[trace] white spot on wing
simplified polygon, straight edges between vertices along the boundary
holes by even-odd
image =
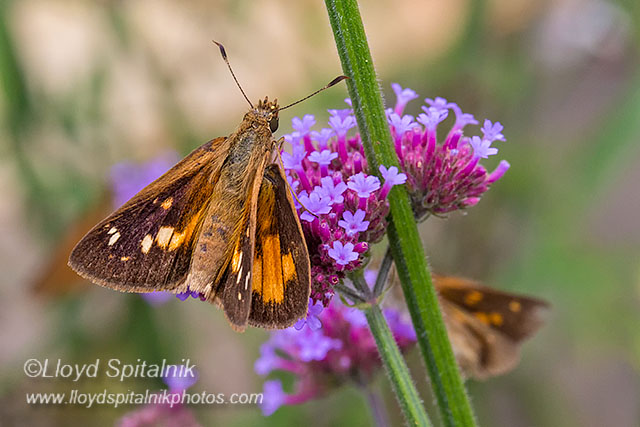
[[[238,284],[242,276],[242,273],[243,267],[241,264],[240,269],[237,276],[236,283],[237,284]]]
[[[141,242],[141,249],[144,254],[148,253],[151,247],[153,242],[153,237],[152,239],[151,235],[147,234],[143,239]]]
[[[251,272],[248,272],[247,277],[246,275],[244,289],[247,290],[248,286],[248,282],[250,278],[251,274]]]
[[[108,243],[109,247],[110,246],[116,243],[116,241],[120,238],[120,234],[121,233],[117,232],[116,233],[112,235]]]
[[[159,228],[159,230],[156,237],[157,243],[157,245],[164,249],[169,243],[173,234],[174,228],[172,227],[164,226]]]
[[[115,227],[113,227],[106,233],[110,235],[116,232],[117,230],[117,228]]]
[[[242,296],[240,292],[238,292],[238,299],[239,301],[242,300]]]

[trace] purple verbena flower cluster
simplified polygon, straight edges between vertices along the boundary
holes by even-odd
[[[261,406],[264,414],[268,416],[284,404],[290,405],[297,404],[322,396],[334,388],[349,381],[362,385],[371,380],[380,367],[380,360],[374,339],[369,330],[364,314],[359,310],[345,306],[338,300],[334,298],[322,312],[314,314],[322,324],[322,328],[303,327],[299,330],[294,327],[272,332],[270,339],[261,346],[259,359],[255,362],[255,372],[265,376],[276,371],[290,372],[296,376],[295,390],[289,394],[285,393],[279,380],[267,380],[264,384],[264,399]],[[402,351],[411,348],[416,341],[416,336],[410,321],[399,312],[391,309],[385,309],[384,314],[398,344]]]
[[[502,177],[509,167],[509,163],[503,160],[491,174],[478,162],[498,153],[497,148],[490,146],[496,141],[506,141],[502,132],[503,126],[498,122],[485,121],[481,130],[483,136],[466,137],[462,130],[468,125],[477,125],[478,121],[470,114],[463,113],[459,106],[443,98],[425,99],[426,105],[422,107],[423,112],[416,117],[402,114],[408,102],[419,97],[414,91],[394,83],[392,86],[397,98],[395,109],[387,109],[387,118],[390,125],[395,148],[403,170],[408,176],[407,185],[416,217],[420,219],[429,214],[441,214],[475,205],[479,202],[481,195],[489,189],[490,185]],[[442,142],[438,141],[437,126],[449,116],[451,110],[455,115],[455,122]]]
[[[297,117],[292,120],[293,133],[283,136],[291,146],[291,152],[282,152],[283,162],[291,187],[296,193],[296,202],[311,260],[312,289],[311,294],[313,302],[320,301],[326,306],[333,295],[333,288],[349,272],[362,267],[369,245],[380,240],[386,229],[386,218],[389,208],[387,196],[392,187],[405,182],[406,176],[395,167],[381,166],[379,170],[383,181],[368,172],[367,165],[359,135],[349,136],[349,131],[357,125],[351,109],[330,110],[329,127],[316,131],[311,130],[316,121],[313,115],[306,115],[301,119]]]

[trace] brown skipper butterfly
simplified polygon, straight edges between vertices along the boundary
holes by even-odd
[[[238,83],[243,95],[251,107],[236,130],[227,137],[217,138],[201,146],[88,232],[71,252],[69,264],[78,274],[94,283],[120,291],[131,292],[169,291],[176,293],[196,291],[205,299],[222,307],[229,322],[235,330],[243,331],[247,325],[269,328],[284,328],[290,326],[306,314],[310,290],[310,265],[306,243],[284,172],[273,160],[274,154],[279,154],[279,144],[272,135],[278,129],[278,112],[344,80],[346,76],[340,76],[321,89],[297,102],[281,108],[276,101],[262,100],[254,107]],[[222,45],[215,41],[237,84]]]
[[[480,379],[502,374],[514,368],[519,361],[519,349],[523,341],[535,334],[542,325],[549,306],[545,301],[533,297],[506,292],[482,285],[473,281],[456,277],[441,276],[433,274],[434,284],[440,298],[440,303],[450,340],[456,357],[463,373],[467,376]]]

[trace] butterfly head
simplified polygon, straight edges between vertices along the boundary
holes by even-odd
[[[262,100],[258,101],[257,107],[253,110],[256,115],[261,118],[267,122],[272,133],[276,132],[278,128],[279,123],[278,116],[279,106],[277,100],[271,101],[268,100],[267,96]]]

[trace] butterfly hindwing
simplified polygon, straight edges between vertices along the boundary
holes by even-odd
[[[215,291],[215,297],[221,302],[226,316],[232,327],[237,331],[244,331],[247,324],[251,307],[252,279],[252,270],[255,246],[258,199],[262,184],[264,171],[267,158],[265,157],[256,167],[252,185],[249,196],[246,201],[247,206],[241,210],[245,214],[240,220],[234,234],[231,256],[221,277],[218,281],[218,287]]]
[[[254,326],[270,328],[284,328],[292,325],[306,313],[310,291],[310,268],[308,252],[303,233],[284,174],[277,164],[272,164],[266,168],[257,203],[257,215],[252,275],[252,291],[249,323]]]
[[[184,279],[189,270],[194,241],[197,236],[203,215],[209,203],[217,174],[228,149],[226,138],[219,138],[201,146],[155,181],[146,187],[119,209],[96,226],[81,240],[71,253],[69,265],[82,276],[96,283],[122,291],[141,292],[175,289]]]
[[[519,344],[500,332],[481,322],[473,315],[460,308],[453,303],[442,298],[441,307],[448,333],[457,362],[465,376],[481,379],[501,374],[513,369],[519,360]]]

